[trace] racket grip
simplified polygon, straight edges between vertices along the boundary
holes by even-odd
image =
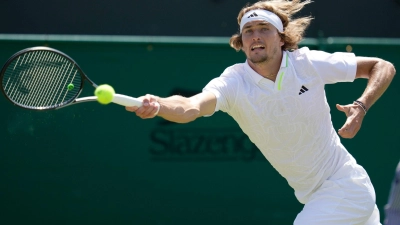
[[[114,94],[114,98],[113,98],[112,102],[123,106],[134,106],[141,107],[142,105],[142,101],[136,98],[131,97],[129,96],[118,94]]]
[[[142,105],[142,101],[136,98],[131,97],[129,96],[118,94],[114,94],[114,97],[112,102],[120,105],[127,106],[134,106],[141,107]],[[154,114],[157,115],[161,107],[159,103],[157,102],[156,101],[157,108],[157,112]]]

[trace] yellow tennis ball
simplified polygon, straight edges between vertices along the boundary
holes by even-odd
[[[97,87],[94,93],[97,98],[98,102],[102,104],[107,104],[111,103],[114,97],[115,92],[113,88],[110,85],[104,84]]]

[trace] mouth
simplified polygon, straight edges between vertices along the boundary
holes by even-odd
[[[257,49],[265,49],[265,46],[260,44],[256,44],[258,45],[255,45],[251,47],[251,51],[253,51]]]

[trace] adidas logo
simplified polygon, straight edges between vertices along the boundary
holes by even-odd
[[[246,18],[257,17],[258,16],[255,12],[253,13],[249,16]]]
[[[306,92],[307,91],[309,90],[304,86],[302,86],[300,90],[299,95],[300,95]]]

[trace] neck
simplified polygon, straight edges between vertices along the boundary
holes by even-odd
[[[283,53],[284,52],[280,51],[272,58],[266,61],[258,63],[254,63],[249,60],[248,61],[249,66],[255,71],[262,76],[270,80],[275,81],[281,65]]]

